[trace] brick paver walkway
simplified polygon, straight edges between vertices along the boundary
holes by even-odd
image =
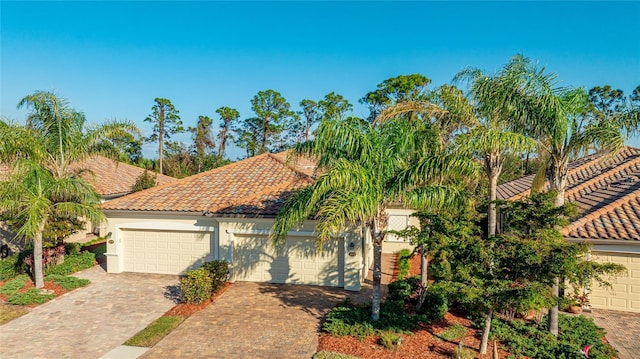
[[[583,313],[587,316],[593,318],[597,325],[605,329],[606,333],[606,337],[613,347],[619,350],[619,359],[640,359],[640,313],[635,313],[597,309],[592,309],[592,313]]]
[[[107,274],[99,265],[76,274],[77,277],[90,279],[92,283],[85,287],[77,289],[36,308],[26,315],[16,319],[0,327],[0,358],[98,358],[121,344],[176,304],[166,293],[166,287],[178,284],[177,276],[128,273],[116,274]]]

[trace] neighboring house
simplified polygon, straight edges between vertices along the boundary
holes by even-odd
[[[111,235],[107,247],[107,270],[112,273],[131,272],[178,274],[200,266],[204,261],[223,259],[232,263],[232,280],[243,281],[308,284],[341,287],[350,290],[359,290],[371,262],[372,246],[369,238],[362,227],[347,228],[333,239],[324,243],[321,251],[317,251],[315,228],[315,221],[309,219],[299,228],[290,232],[285,244],[276,248],[270,243],[269,234],[276,215],[285,201],[295,191],[313,183],[315,166],[313,162],[301,159],[294,163],[287,163],[285,153],[260,155],[111,201],[103,204],[103,209],[108,219],[108,231]],[[389,210],[394,222],[407,224],[409,212],[404,210]],[[393,250],[402,241],[388,243],[387,250]]]
[[[83,169],[81,176],[83,178],[93,186],[103,202],[123,196],[132,192],[132,188],[139,176],[143,174],[145,170],[142,168],[120,162],[101,156],[93,156],[82,161],[70,165],[70,170],[73,171]],[[14,234],[7,229],[4,223],[0,222],[0,244],[8,244],[12,252],[18,252],[23,246],[22,241],[14,238]],[[95,228],[89,222],[86,226],[87,230],[78,232],[64,240],[75,241],[83,238],[89,233],[103,231],[101,227]],[[163,175],[157,175],[156,180],[159,186],[176,180],[175,178]],[[10,168],[5,164],[0,164],[0,180],[4,180]]]
[[[561,231],[567,240],[592,244],[591,259],[600,262],[610,262],[624,265],[627,269],[621,276],[613,280],[613,288],[606,289],[594,284],[590,290],[591,307],[597,308],[635,312],[640,312],[640,148],[626,147],[614,156],[597,154],[572,162],[569,167],[568,185],[565,195],[566,200],[577,205],[580,215]],[[529,194],[533,176],[529,176],[503,184],[498,187],[498,198],[505,200],[514,200]]]

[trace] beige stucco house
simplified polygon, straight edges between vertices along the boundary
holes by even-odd
[[[561,231],[568,241],[585,242],[592,244],[591,259],[600,262],[618,263],[626,266],[626,271],[619,277],[613,280],[612,289],[603,288],[594,283],[589,290],[591,306],[597,308],[635,312],[640,312],[640,148],[626,147],[614,156],[597,154],[572,162],[569,168],[568,185],[565,194],[565,200],[576,204],[581,215]],[[500,185],[498,189],[498,199],[513,200],[527,196],[534,176],[529,176]]]
[[[371,263],[372,249],[370,239],[362,227],[347,228],[331,240],[323,243],[321,251],[316,250],[315,220],[308,220],[301,227],[290,231],[284,246],[274,247],[268,238],[275,216],[284,202],[295,190],[310,185],[314,179],[314,163],[300,159],[294,164],[286,162],[286,153],[274,154],[264,154],[104,203],[103,209],[108,218],[107,270],[112,273],[129,272],[180,274],[199,266],[205,261],[220,259],[229,261],[232,266],[232,280],[281,283],[294,283],[341,287],[350,290],[359,290]],[[407,210],[393,209],[389,211],[393,229],[403,229],[411,219]],[[405,241],[391,238],[382,249],[393,251],[409,245]]]

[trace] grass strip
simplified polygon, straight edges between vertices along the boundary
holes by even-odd
[[[124,343],[124,345],[142,347],[152,347],[185,320],[185,316],[162,316],[147,326],[147,327],[136,334]]]
[[[2,304],[0,304],[0,326],[6,323],[27,313],[28,313],[28,310],[18,307],[11,306]]]

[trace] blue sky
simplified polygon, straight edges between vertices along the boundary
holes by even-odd
[[[402,74],[420,73],[432,79],[434,87],[447,82],[463,67],[472,66],[491,72],[496,71],[516,53],[522,53],[557,73],[563,85],[591,87],[608,84],[628,94],[640,81],[640,2],[224,2],[12,2],[3,0],[0,4],[1,19],[0,72],[0,115],[23,122],[27,111],[15,109],[20,98],[37,90],[51,90],[70,100],[72,107],[85,113],[91,123],[110,119],[135,120],[147,135],[151,127],[142,121],[150,112],[155,97],[166,97],[174,103],[186,125],[194,125],[199,114],[215,117],[215,109],[221,106],[237,107],[243,119],[252,116],[249,100],[260,90],[273,89],[279,91],[297,111],[300,100],[307,98],[318,100],[331,90],[341,94],[354,104],[354,115],[366,117],[367,111],[357,100],[383,80]],[[145,145],[145,156],[155,156],[154,145]],[[634,138],[629,143],[640,147],[640,139]],[[231,158],[242,153],[232,149]]]

